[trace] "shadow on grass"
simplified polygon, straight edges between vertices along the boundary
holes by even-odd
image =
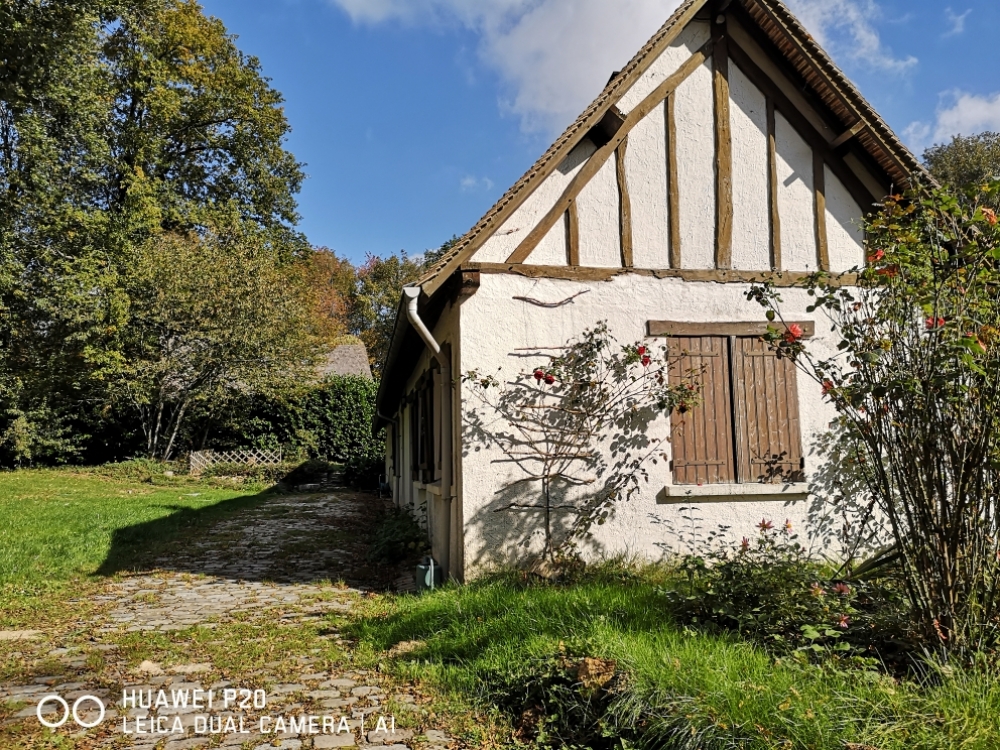
[[[367,554],[374,528],[385,513],[381,502],[368,495],[347,489],[313,494],[288,494],[273,488],[255,494],[242,496],[196,509],[178,505],[163,505],[170,515],[115,530],[107,556],[93,575],[102,577],[159,570],[252,581],[270,581],[286,583],[309,583],[332,580],[372,588],[384,588],[390,572],[368,562]]]

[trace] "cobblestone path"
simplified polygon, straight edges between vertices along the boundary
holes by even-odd
[[[390,586],[394,572],[367,566],[363,539],[382,503],[371,496],[340,490],[320,494],[270,497],[198,532],[154,561],[150,571],[115,575],[95,598],[100,614],[82,622],[55,643],[40,630],[0,634],[32,656],[38,675],[0,684],[0,703],[17,708],[4,723],[23,727],[25,748],[188,750],[217,747],[256,750],[356,747],[443,750],[457,744],[442,732],[421,726],[423,699],[411,690],[394,688],[376,672],[351,667],[350,644],[341,635],[338,619],[375,589]],[[83,729],[72,716],[57,732],[68,744],[52,744],[52,733],[41,727],[36,713],[41,698],[60,695],[71,709],[82,695],[96,696],[107,706],[105,718],[93,728]],[[76,711],[84,726],[100,718],[97,702],[84,698]],[[57,723],[64,715],[64,706],[52,699],[42,706],[42,718]]]

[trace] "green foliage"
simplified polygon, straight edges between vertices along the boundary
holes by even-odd
[[[165,236],[138,251],[124,285],[131,303],[120,324],[119,348],[87,349],[86,356],[97,366],[95,376],[113,385],[121,400],[136,410],[145,436],[147,455],[168,460],[174,455],[185,417],[199,405],[218,408],[239,394],[274,393],[283,390],[289,381],[298,383],[311,377],[324,345],[312,321],[310,305],[288,269],[278,264],[270,248],[257,242],[258,236],[210,236],[203,240],[193,237]]]
[[[991,667],[930,669],[927,679],[895,678],[832,656],[816,661],[795,654],[779,657],[733,633],[675,622],[667,592],[687,585],[686,577],[663,567],[636,569],[611,564],[590,570],[569,584],[551,584],[517,572],[506,572],[457,586],[372,606],[352,625],[356,653],[402,679],[428,683],[474,701],[481,711],[500,705],[514,732],[503,747],[567,747],[708,750],[772,750],[780,747],[842,750],[846,747],[876,747],[882,750],[988,750],[1000,744],[996,713],[1000,708],[1000,683]],[[420,647],[393,658],[385,653],[401,642],[420,643]]]
[[[646,479],[646,462],[656,464],[664,438],[656,438],[649,428],[658,417],[698,403],[698,389],[694,378],[671,383],[667,375],[670,364],[663,346],[659,352],[641,342],[621,346],[610,333],[605,321],[567,342],[559,351],[502,386],[492,375],[470,371],[463,377],[483,406],[467,416],[467,431],[476,442],[500,449],[519,474],[504,487],[494,511],[531,514],[544,532],[543,555],[548,558],[567,551],[595,525],[604,524],[618,503],[630,499]]]
[[[134,355],[122,339],[131,314],[149,302],[132,288],[136,261],[162,233],[206,232],[208,228],[257,238],[279,265],[302,253],[304,242],[295,231],[295,196],[303,177],[299,166],[282,145],[288,130],[280,95],[269,86],[256,59],[241,54],[220,22],[206,17],[191,0],[83,0],[71,3],[13,0],[0,7],[0,213],[0,404],[0,429],[19,445],[10,461],[71,460],[78,446],[51,438],[66,426],[120,452],[127,451],[104,427],[121,399],[120,380],[107,374]]]
[[[398,255],[392,255],[386,258],[369,255],[364,264],[357,269],[357,283],[353,297],[349,319],[351,332],[360,337],[366,345],[373,373],[378,378],[387,355],[403,287],[416,281],[423,272],[424,267],[419,258],[413,259],[402,250]]]
[[[392,508],[383,517],[376,529],[368,554],[369,561],[394,565],[416,558],[430,551],[426,533],[413,519],[412,515],[404,510]]]
[[[907,632],[907,610],[903,590],[889,582],[870,582],[831,577],[831,571],[811,558],[787,523],[779,528],[765,518],[755,541],[745,538],[735,553],[719,547],[704,557],[686,556],[680,567],[689,580],[668,590],[671,607],[681,622],[702,626],[710,625],[737,632],[781,654],[800,650],[823,658],[832,652],[845,657],[876,657],[883,665],[911,655],[917,648]]]
[[[923,159],[929,169],[937,180],[961,194],[970,192],[974,195],[979,192],[983,185],[1000,179],[1000,133],[985,132],[971,136],[954,136],[951,143],[937,145],[925,151]]]
[[[286,451],[307,457],[345,463],[358,456],[381,456],[384,444],[382,437],[372,435],[377,384],[370,379],[358,376],[329,376],[317,385],[272,398],[260,397],[236,402],[225,421],[217,426],[217,431],[208,447],[230,448],[251,445],[259,447],[284,447]]]
[[[890,526],[914,618],[927,643],[948,653],[993,648],[1000,638],[1000,413],[1000,235],[996,214],[984,203],[1000,194],[1000,183],[992,183],[962,203],[946,192],[933,191],[889,198],[867,227],[867,267],[860,269],[857,287],[847,287],[821,273],[807,280],[806,287],[816,302],[808,309],[826,312],[839,339],[836,353],[813,353],[791,327],[781,323],[781,297],[770,284],[754,286],[748,296],[767,308],[767,317],[776,322],[767,337],[780,356],[791,357],[839,411],[839,428],[847,433],[857,458],[853,468],[862,475],[873,504]]]

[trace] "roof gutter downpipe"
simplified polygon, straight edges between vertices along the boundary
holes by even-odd
[[[441,528],[445,543],[442,548],[441,558],[438,562],[447,575],[452,573],[450,565],[452,498],[453,469],[452,402],[452,379],[450,358],[443,353],[440,345],[419,315],[418,303],[422,288],[418,286],[408,286],[403,288],[403,294],[406,301],[406,312],[408,320],[432,353],[440,368],[440,396],[438,400],[440,415],[442,456],[441,497],[444,507],[444,516]]]

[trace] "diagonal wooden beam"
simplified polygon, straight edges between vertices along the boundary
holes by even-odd
[[[617,184],[619,195],[619,220],[621,259],[623,267],[629,268],[633,267],[633,237],[631,211],[631,206],[626,169],[626,157],[628,141],[627,135],[615,152]]]
[[[612,139],[593,154],[571,181],[557,201],[508,258],[506,263],[523,263],[565,212],[571,203],[614,153],[631,130],[699,67],[706,61],[711,52],[714,43],[710,40],[649,94],[629,113],[621,127]]]
[[[733,201],[732,174],[732,138],[731,127],[728,41],[726,35],[725,16],[721,15],[713,21],[712,32],[714,42],[713,67],[714,126],[716,157],[716,236],[715,263],[717,268],[727,269],[732,266]]]

